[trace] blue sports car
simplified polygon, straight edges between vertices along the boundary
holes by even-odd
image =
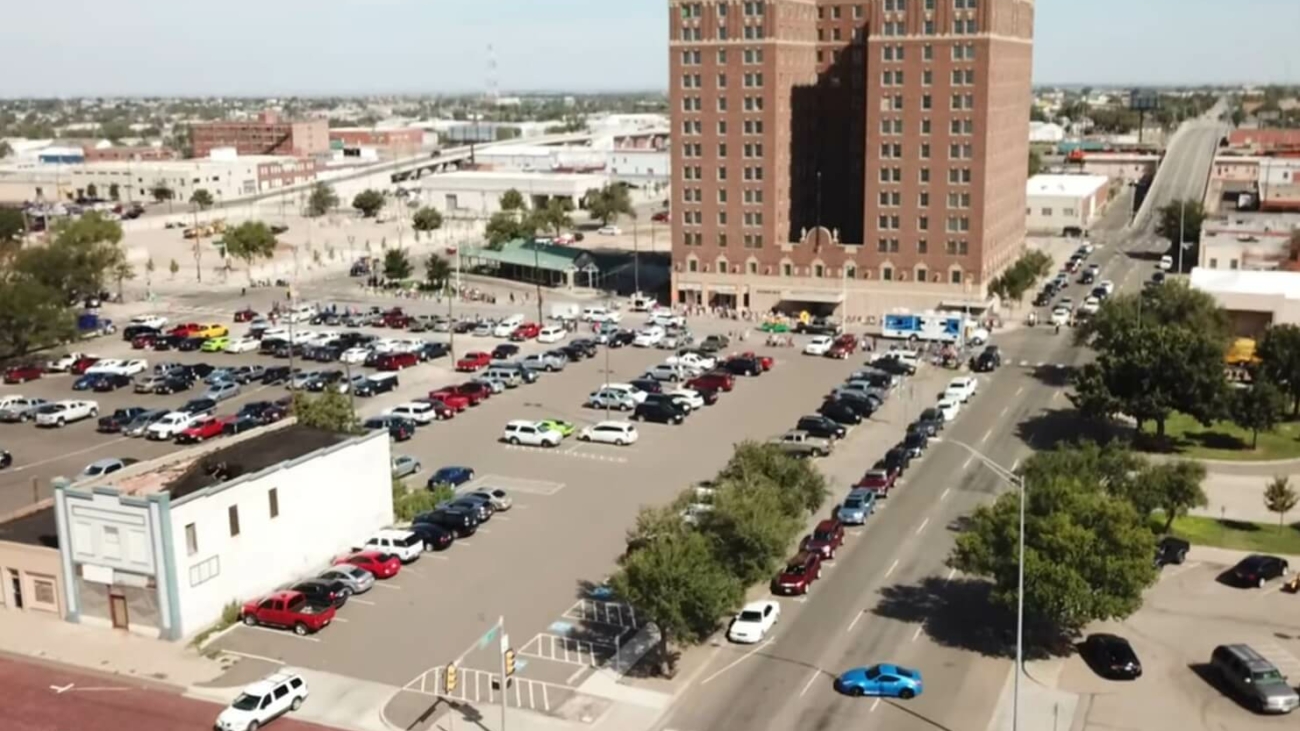
[[[921,694],[923,690],[922,678],[919,671],[890,664],[877,664],[867,667],[855,668],[847,671],[836,679],[835,686],[839,692],[852,696],[877,696],[894,697],[906,700]]]
[[[472,468],[456,466],[442,467],[433,473],[428,480],[428,487],[431,489],[439,484],[447,484],[454,488],[475,478],[475,473]]]

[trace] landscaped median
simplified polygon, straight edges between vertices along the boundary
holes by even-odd
[[[1300,555],[1300,523],[1282,525],[1194,516],[1182,516],[1175,520],[1170,530],[1170,534],[1188,541],[1195,546],[1205,546],[1269,554]]]
[[[1300,421],[1279,422],[1271,431],[1260,431],[1256,447],[1252,448],[1252,433],[1230,422],[1222,421],[1207,427],[1200,424],[1195,418],[1176,412],[1166,422],[1165,442],[1181,457],[1197,459],[1239,461],[1268,461],[1300,459]],[[1153,424],[1147,424],[1142,434],[1149,439],[1154,437]]]

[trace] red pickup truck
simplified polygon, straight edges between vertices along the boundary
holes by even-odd
[[[298,591],[280,591],[262,598],[245,603],[241,611],[241,620],[248,626],[263,625],[291,629],[299,636],[317,632],[329,624],[335,616],[335,610],[332,605],[320,606],[308,603],[306,596]]]

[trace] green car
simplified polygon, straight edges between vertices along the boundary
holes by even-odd
[[[208,339],[201,345],[200,350],[203,352],[220,352],[224,351],[230,342],[229,336],[221,336]]]
[[[539,422],[539,426],[545,429],[557,431],[564,437],[570,436],[575,430],[575,425],[566,421],[555,419],[547,419]]]
[[[790,326],[788,323],[779,321],[769,321],[764,323],[759,327],[760,331],[770,333],[786,333],[790,332]]]

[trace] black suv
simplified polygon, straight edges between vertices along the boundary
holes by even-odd
[[[661,401],[653,402],[647,401],[638,405],[630,418],[635,421],[643,420],[663,423],[680,424],[684,421],[685,411],[670,401]]]
[[[824,402],[819,410],[819,414],[839,424],[855,425],[861,423],[863,417],[853,408],[841,401],[832,399]]]
[[[1000,349],[996,346],[991,345],[986,347],[983,351],[971,358],[971,369],[976,372],[992,372],[1002,365],[1002,357]]]
[[[663,392],[663,385],[657,380],[652,378],[638,378],[629,382],[629,384],[649,394],[658,394]]]
[[[342,580],[312,579],[300,582],[292,586],[291,590],[300,592],[304,594],[309,604],[317,606],[332,606],[336,608],[342,607],[351,595],[351,591]]]
[[[391,391],[400,383],[396,373],[391,373],[387,377],[379,378],[367,378],[353,386],[353,393],[358,396],[367,397]]]
[[[1190,549],[1189,541],[1170,536],[1166,536],[1161,539],[1157,546],[1155,564],[1157,568],[1170,564],[1183,564]]]
[[[238,416],[251,419],[262,425],[273,423],[285,417],[288,413],[283,407],[268,401],[259,401],[244,404],[238,411]]]
[[[414,435],[415,429],[414,422],[396,416],[381,416],[370,418],[363,423],[363,428],[370,430],[379,430],[384,429],[388,431],[390,438],[398,442],[409,440]]]
[[[936,409],[932,408],[926,408],[909,428],[909,430],[915,430],[925,434],[930,437],[936,436],[944,427],[943,415]]]
[[[416,523],[410,526],[409,530],[417,536],[424,544],[426,551],[438,551],[447,549],[454,543],[456,536],[453,530],[437,524],[427,523]]]
[[[877,466],[890,471],[895,471],[901,476],[910,465],[913,456],[901,444],[889,450]]]
[[[182,372],[166,376],[165,381],[154,387],[154,394],[167,395],[182,392],[190,389],[193,385],[194,381]]]
[[[916,430],[909,430],[900,446],[913,458],[920,458],[929,445],[929,436],[922,431]]]
[[[735,356],[723,362],[722,367],[728,372],[734,375],[757,376],[763,373],[763,367],[761,362],[756,358],[740,356]]]
[[[453,531],[459,539],[475,535],[480,523],[474,513],[464,510],[452,508],[440,508],[435,510],[416,515],[412,524],[428,524],[441,527]]]
[[[893,357],[883,357],[872,361],[868,366],[883,373],[893,376],[910,376],[916,374],[916,367],[897,358]]]
[[[588,338],[579,338],[569,342],[566,347],[573,348],[580,350],[586,358],[594,357],[598,351],[598,343]]]
[[[290,375],[290,368],[287,366],[274,366],[266,368],[262,376],[261,381],[263,385],[273,385],[287,380]]]
[[[427,361],[445,357],[449,354],[450,350],[448,344],[440,342],[429,342],[420,347],[416,352],[421,361]]]
[[[824,415],[808,415],[800,418],[794,429],[806,432],[811,436],[832,439],[841,439],[847,434],[846,428],[832,419]]]

